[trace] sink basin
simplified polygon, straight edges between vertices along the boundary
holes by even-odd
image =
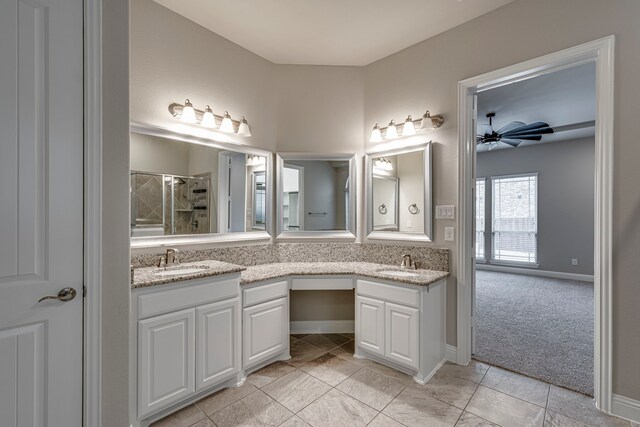
[[[155,275],[162,276],[175,276],[193,274],[201,272],[206,270],[209,268],[206,266],[185,266],[183,267],[175,267],[165,270],[161,270],[154,273]]]
[[[377,272],[379,273],[392,276],[403,277],[414,277],[418,276],[418,274],[413,272],[408,271],[390,270],[381,270]]]

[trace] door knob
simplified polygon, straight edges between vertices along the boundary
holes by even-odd
[[[65,302],[70,301],[74,299],[77,293],[75,289],[70,287],[67,287],[60,290],[57,296],[46,296],[41,298],[38,302],[41,302],[47,300],[55,300]]]

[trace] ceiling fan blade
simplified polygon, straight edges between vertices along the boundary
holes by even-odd
[[[539,141],[542,139],[542,135],[536,134],[526,134],[524,135],[519,135],[515,136],[509,135],[510,136],[505,136],[506,139],[517,140],[532,140]]]
[[[591,121],[583,122],[578,123],[554,127],[554,131],[557,132],[561,132],[571,130],[581,129],[585,128],[594,127],[595,125],[595,120]]]
[[[550,134],[554,133],[554,129],[550,127],[549,127],[544,128],[531,130],[526,130],[517,132],[513,131],[511,132],[507,132],[503,134],[502,135],[506,137],[511,137],[515,138],[520,136],[520,135],[543,134]]]
[[[512,121],[498,130],[497,133],[502,134],[513,130],[526,125],[526,123],[518,121]]]
[[[539,129],[547,128],[550,126],[546,123],[542,122],[535,122],[530,124],[522,126],[518,128],[508,131],[506,132],[514,133],[528,133],[524,131],[533,131]],[[527,132],[530,133],[532,132]]]
[[[517,147],[522,141],[514,139],[510,139],[506,138],[508,139],[501,139],[498,141],[509,145],[513,147]]]

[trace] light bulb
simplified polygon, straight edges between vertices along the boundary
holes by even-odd
[[[225,114],[223,118],[220,127],[221,132],[232,133],[234,132],[233,125],[233,121],[232,123],[231,117],[227,111],[225,111]]]
[[[405,121],[403,128],[402,136],[405,136],[414,135],[416,132],[411,115],[409,115]]]
[[[216,128],[215,118],[213,113],[209,105],[207,105],[205,109],[201,123],[202,126],[208,128]]]
[[[181,120],[187,123],[196,123],[197,121],[196,114],[192,104],[189,100],[190,99],[186,99],[185,104],[182,111]]]
[[[370,139],[370,142],[381,142],[383,141],[381,132],[378,124],[377,122],[373,128]]]
[[[393,120],[392,119],[387,128],[385,139],[393,138],[397,138],[398,136],[397,130],[396,128],[395,121]]]
[[[243,116],[239,126],[237,134],[242,136],[249,137],[251,136],[251,132],[247,121],[245,117]]]

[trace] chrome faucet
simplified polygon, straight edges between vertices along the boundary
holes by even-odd
[[[403,260],[400,266],[401,268],[412,269],[417,269],[416,263],[412,260],[410,254],[407,254],[403,255]]]
[[[173,265],[178,264],[177,256],[175,255],[180,251],[173,248],[168,248],[164,255],[160,256],[160,257],[157,263],[157,268],[165,268]]]

